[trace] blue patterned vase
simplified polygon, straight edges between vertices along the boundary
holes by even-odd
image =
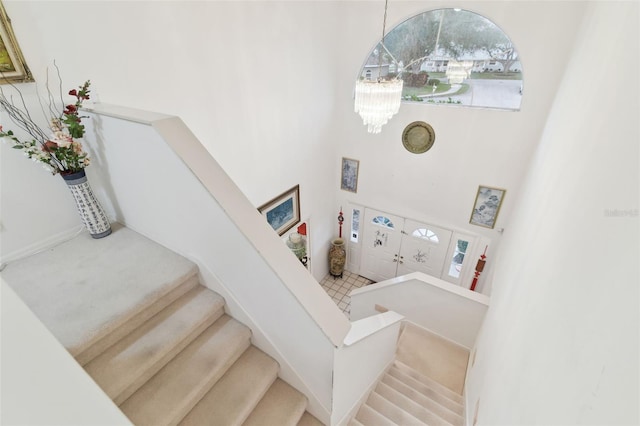
[[[92,237],[92,238],[97,239],[105,237],[111,234],[112,230],[108,219],[102,207],[94,195],[90,185],[89,184],[84,170],[70,174],[62,175],[62,176],[68,186],[75,201],[80,216],[82,221]]]

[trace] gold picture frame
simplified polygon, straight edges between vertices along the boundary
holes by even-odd
[[[495,226],[500,209],[506,193],[505,189],[489,187],[480,185],[478,189],[471,215],[470,222],[471,224],[488,228],[493,229]]]
[[[288,190],[257,208],[261,214],[266,217],[268,224],[281,236],[295,225],[300,222],[300,203],[299,184]]]
[[[23,56],[12,28],[11,22],[1,1],[0,2],[0,84],[9,84],[35,81],[29,69]]]

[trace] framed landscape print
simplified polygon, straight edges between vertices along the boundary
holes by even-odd
[[[344,190],[356,193],[357,189],[358,177],[359,161],[352,159],[343,157],[341,171],[342,169],[341,178],[341,189]]]
[[[11,26],[11,22],[4,9],[4,5],[0,1],[0,84],[4,84],[34,81],[23,57]]]
[[[300,208],[299,185],[296,185],[258,208],[259,212],[266,217],[267,221],[278,234],[282,235],[300,221]]]
[[[506,190],[502,189],[483,186],[479,186],[474,205],[471,216],[470,223],[476,225],[493,229],[495,225],[500,208],[503,201]]]

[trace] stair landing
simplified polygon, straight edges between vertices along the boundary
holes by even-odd
[[[441,384],[457,394],[462,394],[463,390],[469,356],[469,350],[426,330],[407,322],[399,339],[396,360],[410,366],[415,370]]]
[[[147,319],[156,312],[144,312],[160,298],[167,298],[167,304],[197,284],[197,266],[187,259],[115,222],[112,235],[101,239],[94,239],[85,231],[70,240],[26,258],[9,263],[2,272],[2,277],[16,292],[57,339],[83,364],[92,356],[84,354],[85,360],[81,359],[85,350],[138,315],[138,323]]]

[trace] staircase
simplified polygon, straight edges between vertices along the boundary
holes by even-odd
[[[314,426],[322,424],[306,410],[307,398],[278,377],[279,364],[251,343],[251,330],[225,313],[223,297],[199,284],[197,265],[126,228],[116,225],[112,236],[94,241],[85,233],[54,248],[8,265],[1,275],[135,425],[249,425],[272,426],[291,425]]]
[[[461,395],[468,357],[467,350],[410,323],[405,323],[401,335],[395,360],[348,425],[352,426],[431,425],[464,425],[463,399]]]

